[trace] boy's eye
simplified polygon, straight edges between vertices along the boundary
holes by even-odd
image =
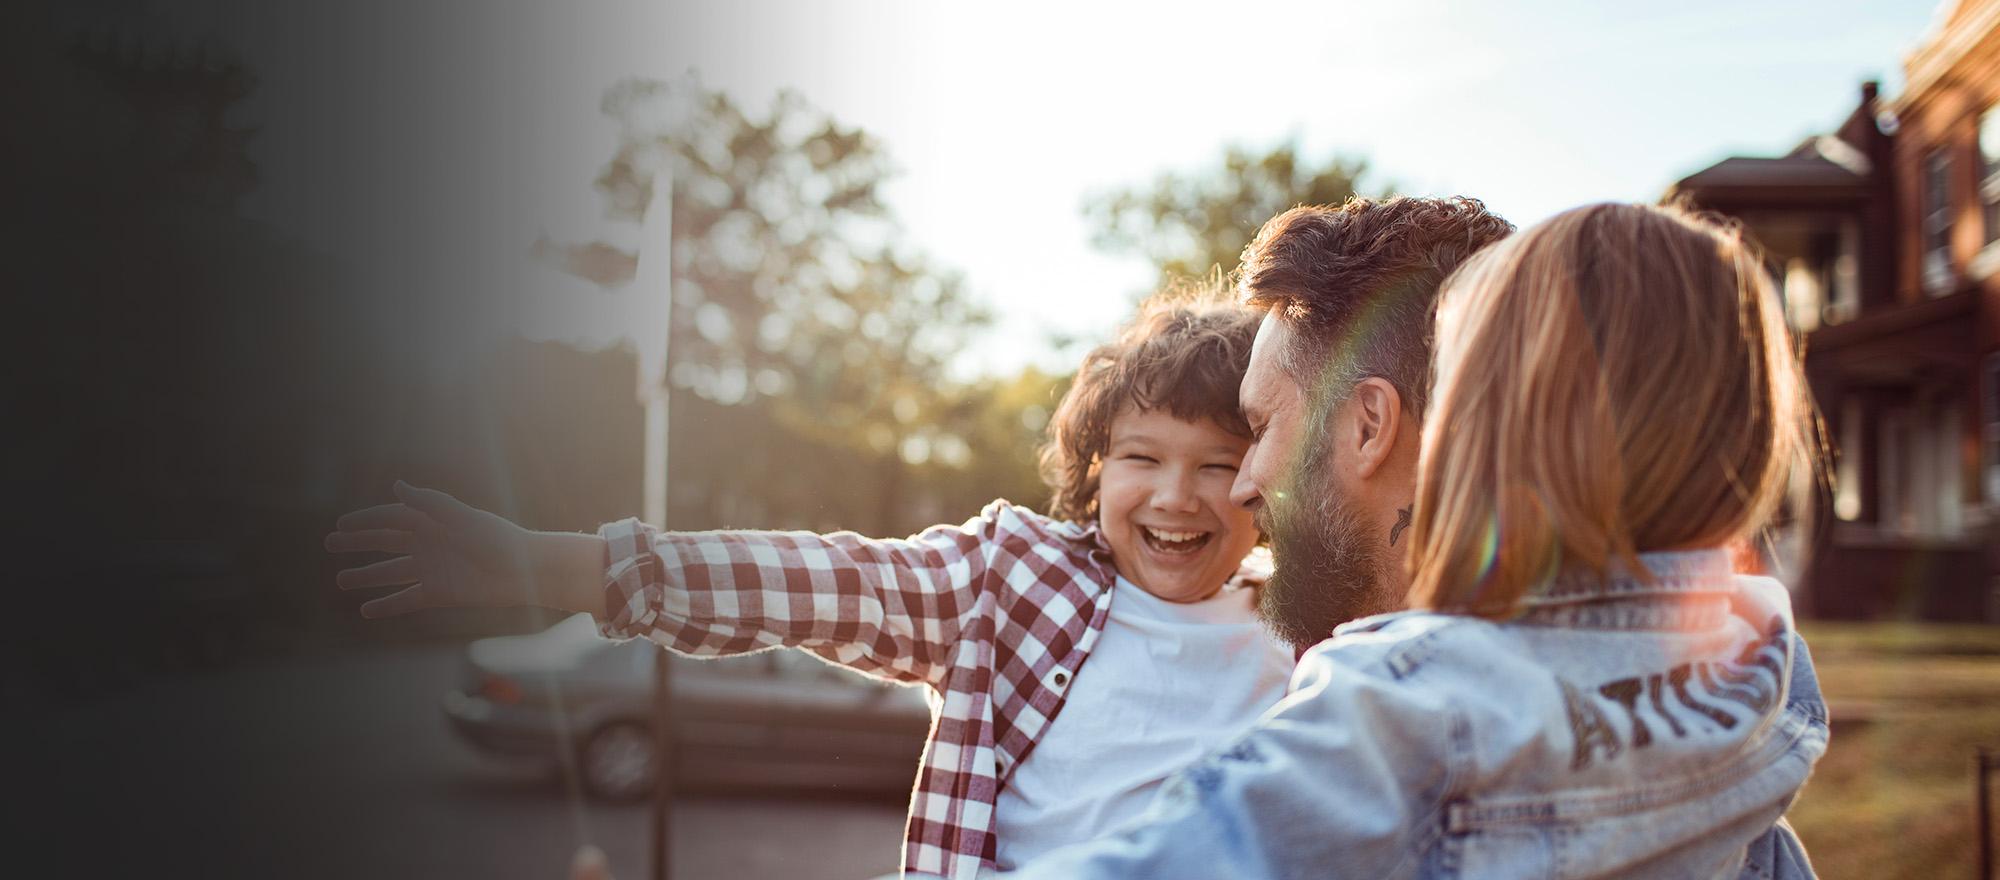
[[[1124,460],[1146,463],[1157,463],[1156,459],[1150,456],[1134,453],[1129,453],[1123,456]]]
[[[1204,466],[1208,469],[1224,471],[1232,473],[1238,471],[1238,466],[1232,464],[1220,463],[1215,463]]]

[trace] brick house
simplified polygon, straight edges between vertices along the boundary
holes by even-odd
[[[1782,157],[1731,157],[1678,181],[1667,194],[1738,218],[1766,249],[1769,265],[1782,287],[1787,316],[1806,339],[1808,373],[1837,456],[1832,490],[1824,495],[1800,605],[1819,617],[1999,620],[2000,526],[2000,0],[1959,0],[1905,62],[1904,94],[1886,98],[1872,82],[1863,84],[1856,108],[1834,132],[1809,138]]]

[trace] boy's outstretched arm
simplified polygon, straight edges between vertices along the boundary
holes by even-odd
[[[823,534],[799,531],[660,532],[633,519],[602,527],[608,561],[601,629],[610,637],[644,636],[682,653],[706,655],[736,654],[774,646],[800,647],[836,664],[897,680],[941,685],[968,625],[991,612],[1000,590],[1055,592],[1045,581],[1055,567],[1043,554],[1057,555],[1040,521],[998,501],[961,526],[936,526],[907,539],[872,539],[850,532]]]
[[[397,484],[398,501],[344,515],[325,544],[333,552],[374,551],[400,555],[340,572],[337,582],[343,590],[403,586],[402,590],[362,605],[364,616],[385,617],[436,607],[534,605],[594,614],[608,637],[645,636],[685,654],[734,654],[780,645],[800,647],[841,665],[906,681],[935,681],[942,677],[965,624],[979,612],[979,590],[998,554],[1014,559],[1045,539],[1012,507],[996,504],[963,527],[936,527],[908,540],[876,540],[848,533],[821,535],[804,532],[660,532],[633,520],[610,524],[598,535],[531,531],[437,491]],[[1034,578],[1038,566],[1014,565],[1000,576]]]
[[[361,614],[374,619],[442,607],[542,606],[575,612],[602,613],[605,540],[593,534],[530,531],[498,515],[474,508],[443,492],[410,486],[399,481],[395,487],[396,502],[355,511],[341,517],[324,545],[331,552],[375,552],[395,554],[389,559],[340,571],[335,581],[343,591],[398,586],[403,589],[363,604]]]

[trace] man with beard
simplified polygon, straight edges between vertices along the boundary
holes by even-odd
[[[1648,804],[1612,800],[1613,790],[1567,798],[1469,804],[1450,797],[1484,760],[1500,762],[1490,775],[1549,760],[1535,749],[1550,743],[1487,739],[1457,711],[1465,692],[1425,691],[1420,669],[1452,639],[1383,635],[1364,620],[1335,641],[1381,662],[1336,665],[1323,645],[1294,676],[1289,695],[1248,736],[1177,774],[1144,817],[1118,834],[1054,851],[1006,878],[1100,878],[1553,876],[1561,864],[1590,864],[1589,854],[1564,852],[1571,827],[1594,822],[1624,834],[1614,842],[1642,855],[1617,876],[1682,876],[1672,859],[1646,864],[1644,854],[1671,851],[1704,838],[1702,815],[1681,817],[1680,825],[1622,821]],[[1272,542],[1276,569],[1259,596],[1260,615],[1303,653],[1349,620],[1403,609],[1410,580],[1399,561],[1415,498],[1420,426],[1429,396],[1432,316],[1443,280],[1482,247],[1506,237],[1513,229],[1473,199],[1372,199],[1291,210],[1268,222],[1245,252],[1240,287],[1246,301],[1266,310],[1239,396],[1254,440],[1238,472],[1231,500],[1252,509]],[[1813,871],[1789,825],[1779,822],[1750,842],[1741,864],[1717,864],[1709,876],[1810,877]],[[1684,780],[1657,778],[1697,813],[1733,808],[1695,785],[1726,786],[1698,773]],[[1579,749],[1614,735],[1603,713],[1570,714]],[[1531,720],[1535,715],[1505,690],[1484,695],[1504,718],[1512,705]],[[1472,853],[1440,841],[1483,833],[1486,847]],[[1802,700],[1818,703],[1807,662]],[[1450,650],[1478,652],[1479,634]],[[1578,696],[1568,706],[1591,708]]]
[[[1420,430],[1431,390],[1432,323],[1442,283],[1475,253],[1514,230],[1475,199],[1354,199],[1341,206],[1301,206],[1267,223],[1245,251],[1239,290],[1249,304],[1266,310],[1239,395],[1253,441],[1240,466],[1231,501],[1252,509],[1271,540],[1275,569],[1259,596],[1259,615],[1307,660],[1293,677],[1289,694],[1245,738],[1182,771],[1157,798],[1149,812],[1119,834],[1053,852],[1005,877],[1029,878],[1553,876],[1557,865],[1591,863],[1583,854],[1564,853],[1564,833],[1594,820],[1624,836],[1617,843],[1642,855],[1619,876],[1679,876],[1672,858],[1645,865],[1646,855],[1687,845],[1673,827],[1619,823],[1637,805],[1592,799],[1474,805],[1493,814],[1472,810],[1452,794],[1481,772],[1504,774],[1513,765],[1503,759],[1548,744],[1485,738],[1460,712],[1464,691],[1426,690],[1420,671],[1433,651],[1478,653],[1479,642],[1377,633],[1375,622],[1359,621],[1333,643],[1375,662],[1334,662],[1327,646],[1305,653],[1357,619],[1403,610],[1411,581],[1401,561],[1417,488]],[[1796,836],[1780,821],[1749,843],[1742,865],[1717,864],[1715,876],[1810,877],[1813,873]],[[1604,742],[1612,729],[1603,714],[1571,713],[1568,724],[1580,743]],[[1486,847],[1470,855],[1445,839],[1485,834]],[[1489,706],[1505,706],[1517,696],[1504,690],[1487,695]],[[1517,705],[1534,725],[1547,720],[1525,703]],[[1691,809],[1728,812],[1712,798]],[[1817,685],[1801,688],[1800,699],[1817,701]],[[1482,757],[1505,767],[1476,771]]]
[[[1395,553],[1412,511],[1421,420],[1428,395],[1432,315],[1441,282],[1477,250],[1508,235],[1513,227],[1472,198],[1353,199],[1341,206],[1298,206],[1268,221],[1245,251],[1238,285],[1245,302],[1266,312],[1239,395],[1253,438],[1232,492],[1232,501],[1257,511],[1258,525],[1272,542],[1275,572],[1259,594],[1259,613],[1276,634],[1302,652],[1346,621],[1403,608],[1408,581]]]

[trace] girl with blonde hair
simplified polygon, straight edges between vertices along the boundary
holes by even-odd
[[[1809,877],[1812,868],[1782,817],[1827,745],[1826,713],[1782,583],[1732,570],[1730,549],[1770,524],[1793,477],[1816,467],[1812,408],[1792,341],[1756,253],[1730,229],[1674,209],[1598,204],[1561,214],[1479,253],[1447,282],[1438,307],[1434,399],[1425,421],[1409,553],[1411,610],[1354,620],[1304,655],[1288,696],[1249,734],[1171,781],[1142,826],[1033,864],[1022,877]]]

